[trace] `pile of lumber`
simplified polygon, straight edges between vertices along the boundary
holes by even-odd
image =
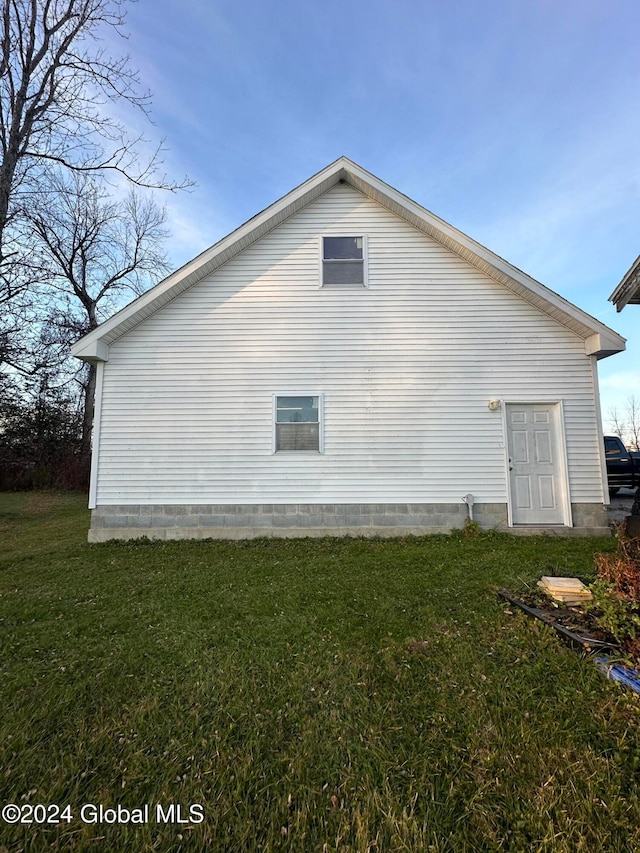
[[[548,595],[554,599],[570,606],[579,605],[592,600],[592,593],[578,578],[558,577],[542,577],[538,584]]]

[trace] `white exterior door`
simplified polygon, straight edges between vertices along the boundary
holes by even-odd
[[[510,497],[510,509],[511,523],[515,525],[561,525],[567,523],[565,511],[566,501],[564,449],[559,408],[557,404],[506,404],[506,420]]]

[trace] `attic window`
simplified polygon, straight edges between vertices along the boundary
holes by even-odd
[[[366,286],[366,236],[334,236],[322,238],[322,273],[321,282],[323,287]]]

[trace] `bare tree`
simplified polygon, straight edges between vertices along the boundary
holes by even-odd
[[[3,0],[0,27],[0,149],[2,153],[0,168],[0,301],[14,298],[28,286],[28,275],[9,275],[5,268],[23,256],[14,230],[30,205],[33,193],[45,191],[52,165],[75,171],[96,172],[115,171],[137,185],[178,189],[160,170],[159,147],[145,158],[146,140],[132,134],[109,112],[109,105],[121,101],[145,114],[149,106],[149,93],[142,90],[137,72],[131,68],[128,57],[111,57],[99,40],[108,31],[122,35],[127,0]]]
[[[623,414],[621,415],[616,407],[609,411],[608,417],[609,427],[613,434],[617,435],[631,450],[640,451],[640,400],[635,395],[631,395],[626,402]]]
[[[93,329],[120,305],[126,295],[139,295],[168,269],[164,248],[167,233],[164,226],[167,213],[152,198],[132,189],[121,201],[110,197],[105,188],[90,175],[77,173],[70,176],[58,173],[52,185],[55,191],[43,194],[29,215],[39,263],[46,272],[44,288],[49,296],[49,323],[57,328],[57,340],[73,340]],[[96,371],[91,365],[83,380],[84,412],[82,444],[84,453],[89,456]]]
[[[616,406],[608,412],[608,427],[612,434],[624,441],[625,431],[625,423]]]
[[[626,409],[627,417],[629,442],[632,450],[640,451],[640,400],[633,395],[628,398]]]
[[[37,315],[37,305],[35,285],[42,281],[42,270],[34,263],[29,243],[24,237],[24,220],[18,226],[14,222],[13,237],[9,242],[10,250],[0,262],[0,368],[4,365],[9,365],[23,373],[32,372],[30,365],[38,361],[36,354],[29,350],[28,343],[30,336],[24,331],[32,329]]]

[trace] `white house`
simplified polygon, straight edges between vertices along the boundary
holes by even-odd
[[[608,533],[605,504],[608,500],[598,397],[597,360],[624,349],[624,338],[346,158],[340,158],[153,288],[74,345],[73,355],[98,365],[90,502],[92,513],[90,541],[145,536],[156,538],[286,536],[337,534],[374,535],[439,532],[463,525],[470,508],[480,525],[521,532]]]

